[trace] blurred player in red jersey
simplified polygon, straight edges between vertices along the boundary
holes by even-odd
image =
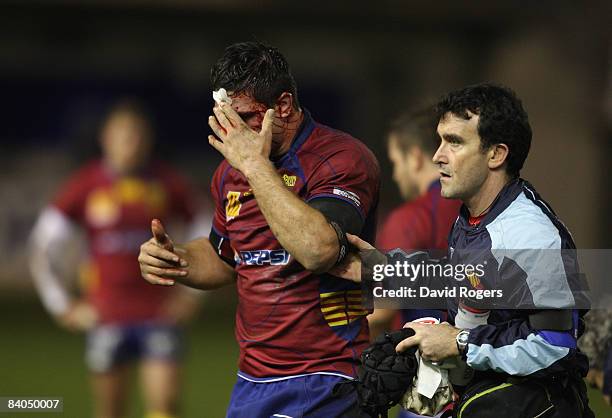
[[[216,204],[216,212],[210,236],[175,247],[159,223],[154,222],[155,236],[141,247],[140,261],[143,277],[151,283],[170,285],[177,281],[201,288],[213,288],[236,282],[239,298],[236,316],[236,336],[241,349],[238,376],[227,413],[227,417],[322,417],[355,416],[356,395],[334,396],[331,391],[336,384],[355,377],[359,354],[368,344],[367,312],[362,308],[360,288],[353,283],[328,275],[327,271],[343,259],[347,251],[346,232],[374,238],[379,186],[379,167],[373,154],[359,141],[347,134],[317,123],[298,101],[296,85],[285,59],[276,49],[254,41],[229,46],[213,68],[211,77],[217,103],[208,122],[215,134],[208,140],[225,158],[214,175],[211,188]]]
[[[152,286],[141,280],[136,258],[140,243],[150,235],[150,217],[180,221],[185,224],[193,221],[195,208],[192,194],[184,180],[172,169],[164,164],[150,161],[152,130],[149,120],[138,104],[122,101],[111,110],[102,127],[100,142],[103,154],[102,159],[90,162],[70,177],[50,204],[42,211],[32,234],[31,272],[43,303],[61,325],[71,330],[87,330],[86,362],[91,371],[96,418],[112,418],[125,416],[125,398],[128,391],[128,364],[139,360],[141,381],[148,418],[175,417],[177,413],[179,386],[179,362],[182,349],[180,324],[195,314],[200,299],[188,288],[172,289]],[[63,245],[72,235],[76,226],[85,229],[91,263],[88,284],[83,297],[76,297],[70,294],[55,266],[62,260]]]
[[[403,114],[393,121],[387,137],[387,146],[388,156],[393,166],[393,177],[402,197],[406,202],[391,212],[384,225],[377,241],[377,247],[387,249],[401,248],[407,250],[446,250],[450,229],[458,214],[461,204],[459,200],[441,198],[438,167],[433,163],[432,158],[439,145],[436,129],[438,120],[433,107],[424,107],[419,110]],[[424,309],[399,310],[378,308],[368,316],[371,339],[383,332],[423,317],[434,317],[441,321],[447,320],[445,312],[440,310]],[[404,418],[421,416],[402,410],[399,416]],[[401,322],[394,324],[398,316]]]
[[[445,199],[441,197],[438,167],[433,163],[432,158],[439,145],[439,141],[436,130],[438,120],[433,107],[424,107],[415,111],[404,113],[393,121],[387,137],[387,152],[393,167],[393,179],[398,187],[401,196],[406,202],[391,212],[383,226],[377,241],[377,247],[385,249],[401,248],[405,250],[446,250],[448,235],[452,225],[457,217],[461,204],[459,200]],[[392,324],[399,311],[391,309],[376,309],[368,318],[372,340],[383,331],[392,329]],[[440,318],[443,311],[416,309],[401,311],[402,321],[399,326],[418,318],[427,316]]]

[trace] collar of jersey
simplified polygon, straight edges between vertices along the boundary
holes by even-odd
[[[503,187],[493,202],[490,209],[476,227],[469,225],[470,214],[464,203],[460,210],[460,226],[467,231],[471,233],[476,233],[482,230],[509,206],[517,197],[521,192],[525,180],[518,178],[511,181]]]

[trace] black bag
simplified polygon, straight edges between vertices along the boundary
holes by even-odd
[[[454,409],[454,418],[488,418],[492,417],[505,418],[595,418],[589,407],[585,384],[581,377],[568,374],[547,379],[523,378],[506,377],[502,376],[497,377],[489,376],[478,380],[467,388],[461,396]]]
[[[489,418],[493,417],[506,418],[540,418],[553,417],[555,409],[550,392],[544,385],[529,380],[513,383],[508,382],[504,379],[486,378],[472,385],[463,393],[455,407],[453,418]]]

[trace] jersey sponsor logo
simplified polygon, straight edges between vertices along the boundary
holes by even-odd
[[[284,182],[287,187],[294,187],[296,183],[297,177],[298,176],[292,175],[283,174],[282,178]]]
[[[151,212],[158,213],[165,208],[167,197],[162,185],[157,181],[147,182],[138,178],[128,177],[117,182],[114,187],[114,193],[122,203],[129,204],[135,204],[142,203],[146,205]]]
[[[96,235],[92,242],[96,252],[103,254],[116,254],[137,253],[141,244],[150,237],[150,230],[146,229],[126,229],[118,230],[115,229],[111,230],[102,231]]]
[[[343,197],[352,201],[359,207],[361,206],[360,200],[358,195],[352,192],[338,188],[334,188],[333,190],[333,194]]]
[[[134,207],[141,207],[146,213],[147,217],[161,216],[166,212],[168,197],[161,183],[154,181],[147,182],[137,178],[127,177],[116,182],[110,187],[99,187],[90,192],[87,198],[85,211],[87,219],[94,227],[108,227],[118,222],[121,217],[122,208],[127,206]]]
[[[92,226],[100,228],[112,225],[118,222],[121,214],[121,204],[114,198],[113,194],[110,190],[103,188],[99,188],[90,193],[87,198],[85,212],[87,219]]]
[[[227,197],[226,212],[226,221],[233,219],[238,216],[240,212],[241,206],[240,198],[241,192],[232,191],[228,191]]]
[[[84,292],[88,293],[98,289],[101,283],[100,270],[99,265],[92,260],[88,260],[79,264],[78,269],[78,275],[79,289]]]
[[[290,260],[290,255],[285,249],[280,249],[276,250],[262,250],[244,251],[240,251],[240,262],[246,265],[259,265],[259,266],[268,264],[271,265],[287,265]]]
[[[362,307],[362,294],[360,289],[322,293],[320,295],[320,301],[321,311],[324,318],[330,327],[342,326],[347,325],[367,315],[369,312]]]

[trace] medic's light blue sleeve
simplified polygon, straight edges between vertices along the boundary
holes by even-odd
[[[518,376],[525,376],[540,372],[546,371],[547,374],[565,370],[565,367],[555,367],[558,362],[567,358],[576,352],[576,340],[573,334],[573,330],[567,332],[532,329],[526,318],[512,320],[502,325],[483,325],[472,329],[468,340],[467,361],[468,365],[477,370],[492,370]]]

